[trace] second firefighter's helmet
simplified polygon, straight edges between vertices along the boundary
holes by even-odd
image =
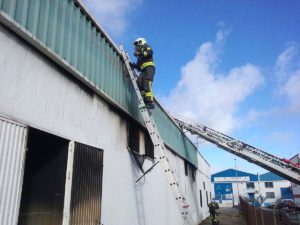
[[[141,38],[137,38],[134,42],[134,45],[136,46],[140,45],[138,46],[146,44],[147,42],[145,38],[139,37]]]

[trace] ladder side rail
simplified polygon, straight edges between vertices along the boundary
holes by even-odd
[[[244,142],[239,141],[227,135],[215,130],[211,128],[209,128],[205,126],[195,122],[193,123],[197,124],[193,127],[202,127],[200,128],[206,127],[206,131],[207,130],[215,134],[216,135],[218,135],[224,137],[224,139],[229,141],[231,140],[232,142],[241,143],[243,144],[253,151],[257,151],[262,153],[263,154],[269,155],[273,157],[279,159],[277,160],[281,160],[281,159],[269,153],[263,151]],[[179,120],[177,118],[177,121],[179,121]],[[180,121],[181,123],[182,122],[184,121]]]
[[[252,162],[272,171],[275,173],[279,174],[284,177],[299,183],[300,176],[298,171],[298,173],[293,170],[297,169],[299,172],[299,168],[293,167],[289,164],[285,163],[277,157],[267,153],[259,149],[253,147],[242,142],[235,140],[235,142],[226,142],[220,138],[220,132],[214,132],[210,128],[210,136],[208,132],[204,133],[203,130],[200,130],[190,125],[180,121],[179,124],[184,127],[188,130],[206,140],[217,145],[217,146],[238,156],[248,161]],[[245,147],[242,149],[235,145],[237,143],[244,143]]]
[[[224,137],[225,138],[223,139],[229,142],[226,144],[228,144],[232,149],[233,145],[239,144],[239,150],[246,150],[252,152],[252,153],[260,156],[260,157],[270,161],[273,161],[273,163],[280,165],[283,167],[292,168],[298,170],[300,169],[291,164],[289,164],[283,161],[278,157],[254,147],[244,142],[237,140],[212,129],[206,127],[206,131],[207,129],[213,135],[207,135],[210,136],[219,137],[214,139],[220,139],[220,137]],[[180,119],[176,119],[177,122],[182,125],[184,123],[188,130],[193,125],[190,125],[184,122],[179,120]],[[196,123],[198,128],[199,127],[203,128],[204,126],[198,123]],[[202,130],[198,130],[201,134],[205,135],[206,134]],[[195,130],[192,131],[195,132]],[[232,140],[230,141],[227,140]]]
[[[232,153],[239,156],[240,157],[246,159],[246,160],[254,163],[259,165],[264,168],[268,170],[272,170],[275,173],[281,176],[287,178],[285,179],[291,180],[296,183],[300,184],[300,177],[299,173],[293,171],[288,169],[284,169],[282,166],[272,163],[274,162],[267,161],[257,156],[252,154],[249,152],[235,152],[233,149]],[[222,149],[226,150],[230,150],[229,149],[227,146],[222,146]]]

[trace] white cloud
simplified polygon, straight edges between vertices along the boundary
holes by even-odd
[[[131,13],[141,4],[143,0],[82,0],[92,12],[99,21],[99,22],[107,31],[112,32],[113,35],[118,35],[122,34],[125,30],[129,21],[128,22],[128,17],[130,13]]]
[[[294,43],[290,43],[286,49],[277,57],[277,60],[274,68],[275,74],[277,81],[278,84],[282,84],[282,82],[286,81],[294,66],[293,65],[293,59],[294,59],[297,52],[297,45]]]
[[[283,87],[282,88],[282,93],[288,96],[290,103],[290,110],[293,112],[299,113],[300,111],[300,70],[299,70],[295,72],[294,72]]]
[[[200,122],[223,132],[229,132],[237,126],[239,120],[235,115],[239,108],[239,104],[243,102],[256,88],[264,82],[264,79],[259,68],[249,63],[232,69],[226,74],[218,74],[216,71],[220,57],[220,47],[223,43],[228,33],[221,28],[217,33],[217,37],[215,43],[209,42],[203,43],[198,49],[194,58],[181,69],[181,78],[168,97],[161,98],[169,110]]]
[[[283,109],[287,112],[298,113],[300,112],[300,73],[299,56],[298,47],[296,43],[289,43],[287,47],[277,58],[276,65],[275,63],[274,69],[277,81],[276,92],[287,97],[288,101],[288,107]]]

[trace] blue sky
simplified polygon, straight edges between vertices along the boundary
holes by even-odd
[[[145,37],[154,50],[157,68],[154,84],[154,90],[157,98],[167,109],[200,122],[268,152],[283,158],[289,158],[300,152],[300,0],[294,0],[209,0],[164,1],[156,0],[149,1],[143,0],[83,0],[84,3],[117,44],[123,44],[133,59],[132,50],[132,42],[138,37]],[[211,165],[214,172],[234,167],[234,156],[207,143],[199,142],[199,150]],[[246,172],[261,173],[266,171],[237,157],[237,168]]]

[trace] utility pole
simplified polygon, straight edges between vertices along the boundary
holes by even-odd
[[[235,166],[235,172],[236,178],[237,190],[238,194],[237,198],[239,199],[239,188],[238,183],[237,170],[236,162],[236,158],[234,158]],[[236,201],[239,202],[239,201],[240,200]]]
[[[259,195],[259,199],[260,201],[262,196],[261,195],[260,182],[260,178],[259,173],[257,173],[258,183],[258,189]]]

